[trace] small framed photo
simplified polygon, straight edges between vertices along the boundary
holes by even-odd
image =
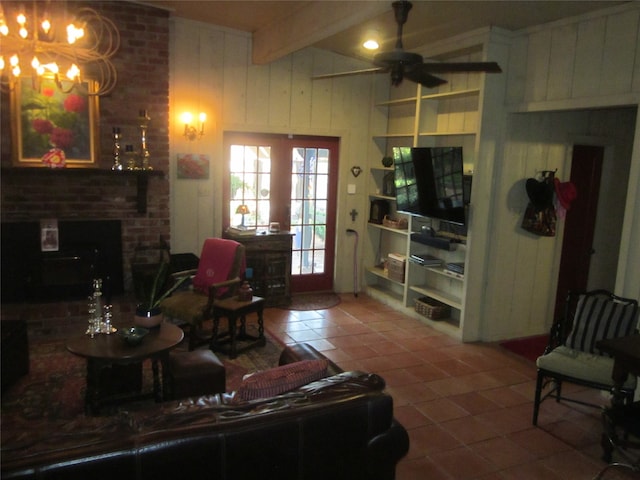
[[[209,155],[203,154],[178,154],[177,169],[177,179],[209,179],[210,162]]]
[[[41,241],[41,251],[45,252],[49,251],[59,251],[59,236],[58,223],[56,219],[46,219],[40,221]]]
[[[81,85],[66,93],[57,86],[53,79],[42,79],[35,82],[31,77],[22,77],[11,92],[11,121],[13,145],[13,162],[15,166],[52,167],[92,167],[96,164],[98,155],[98,97],[87,93],[96,90],[95,81],[83,81]]]

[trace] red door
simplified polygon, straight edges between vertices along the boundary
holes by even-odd
[[[588,283],[590,260],[593,253],[593,242],[599,194],[604,148],[599,146],[592,146],[574,145],[573,150],[570,180],[576,187],[578,193],[566,215],[560,267],[556,297],[556,308],[555,313],[556,319],[562,313],[561,309],[567,294],[571,290],[586,290]]]
[[[271,222],[279,222],[281,229],[290,231],[293,235],[291,292],[332,291],[334,270],[339,139],[334,137],[293,136],[274,134],[260,134],[227,132],[225,136],[225,149],[227,153],[227,180],[224,185],[223,198],[229,208],[224,210],[223,219],[224,225],[240,224],[250,228],[267,229]],[[240,216],[236,213],[239,205],[247,205],[249,213]]]

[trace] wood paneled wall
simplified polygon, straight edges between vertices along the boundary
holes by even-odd
[[[636,298],[640,298],[640,255],[637,238],[640,233],[640,212],[638,208],[640,179],[640,138],[637,122],[637,107],[640,96],[639,40],[640,8],[639,4],[628,4],[587,15],[533,28],[514,35],[510,51],[504,122],[505,138],[496,153],[490,214],[486,232],[473,232],[486,237],[488,245],[484,262],[483,296],[486,300],[480,310],[480,340],[494,340],[532,335],[547,331],[552,320],[563,234],[563,222],[559,221],[558,235],[552,238],[536,237],[519,228],[528,201],[524,186],[526,179],[544,170],[557,170],[557,176],[564,181],[568,180],[571,168],[572,146],[577,143],[605,146],[605,158],[594,246],[597,253],[592,260],[590,286],[609,288],[619,294]]]
[[[222,224],[222,182],[224,154],[222,148],[223,132],[234,131],[336,136],[341,138],[338,196],[337,245],[347,238],[345,230],[350,227],[364,233],[369,209],[365,174],[355,177],[349,171],[355,164],[365,169],[371,161],[379,162],[380,158],[370,159],[373,150],[370,130],[378,123],[377,131],[383,131],[387,119],[373,111],[374,98],[381,98],[388,94],[387,76],[365,75],[318,81],[311,80],[312,74],[356,68],[362,68],[363,64],[334,54],[314,49],[300,51],[268,65],[258,66],[251,64],[251,42],[249,34],[175,18],[172,22],[170,105],[172,211],[172,238],[174,251],[199,253],[204,237],[219,235],[226,226]],[[207,153],[211,160],[211,177],[207,180],[177,180],[175,173],[175,163],[178,153]],[[201,140],[189,143],[182,137],[178,117],[183,110],[205,111],[211,119]],[[348,292],[352,287],[353,249],[337,248],[335,290]],[[347,184],[356,184],[356,194],[347,195]],[[354,223],[348,214],[353,208],[359,213]]]

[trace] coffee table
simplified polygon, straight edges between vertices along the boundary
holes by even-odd
[[[164,322],[157,327],[151,329],[140,345],[134,346],[128,345],[118,333],[109,334],[97,334],[93,339],[88,335],[83,335],[70,339],[66,346],[68,351],[87,360],[87,367],[85,403],[85,412],[89,415],[98,414],[105,405],[118,405],[126,401],[153,398],[160,403],[163,399],[163,385],[166,381],[168,373],[165,367],[169,352],[181,342],[184,336],[182,329],[170,323]],[[149,358],[152,362],[153,382],[153,393],[142,393],[142,363]],[[159,364],[162,364],[162,384],[160,378]]]

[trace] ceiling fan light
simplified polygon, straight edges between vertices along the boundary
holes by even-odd
[[[374,30],[368,31],[362,44],[363,47],[368,50],[376,50],[380,48],[379,36],[378,32]]]

